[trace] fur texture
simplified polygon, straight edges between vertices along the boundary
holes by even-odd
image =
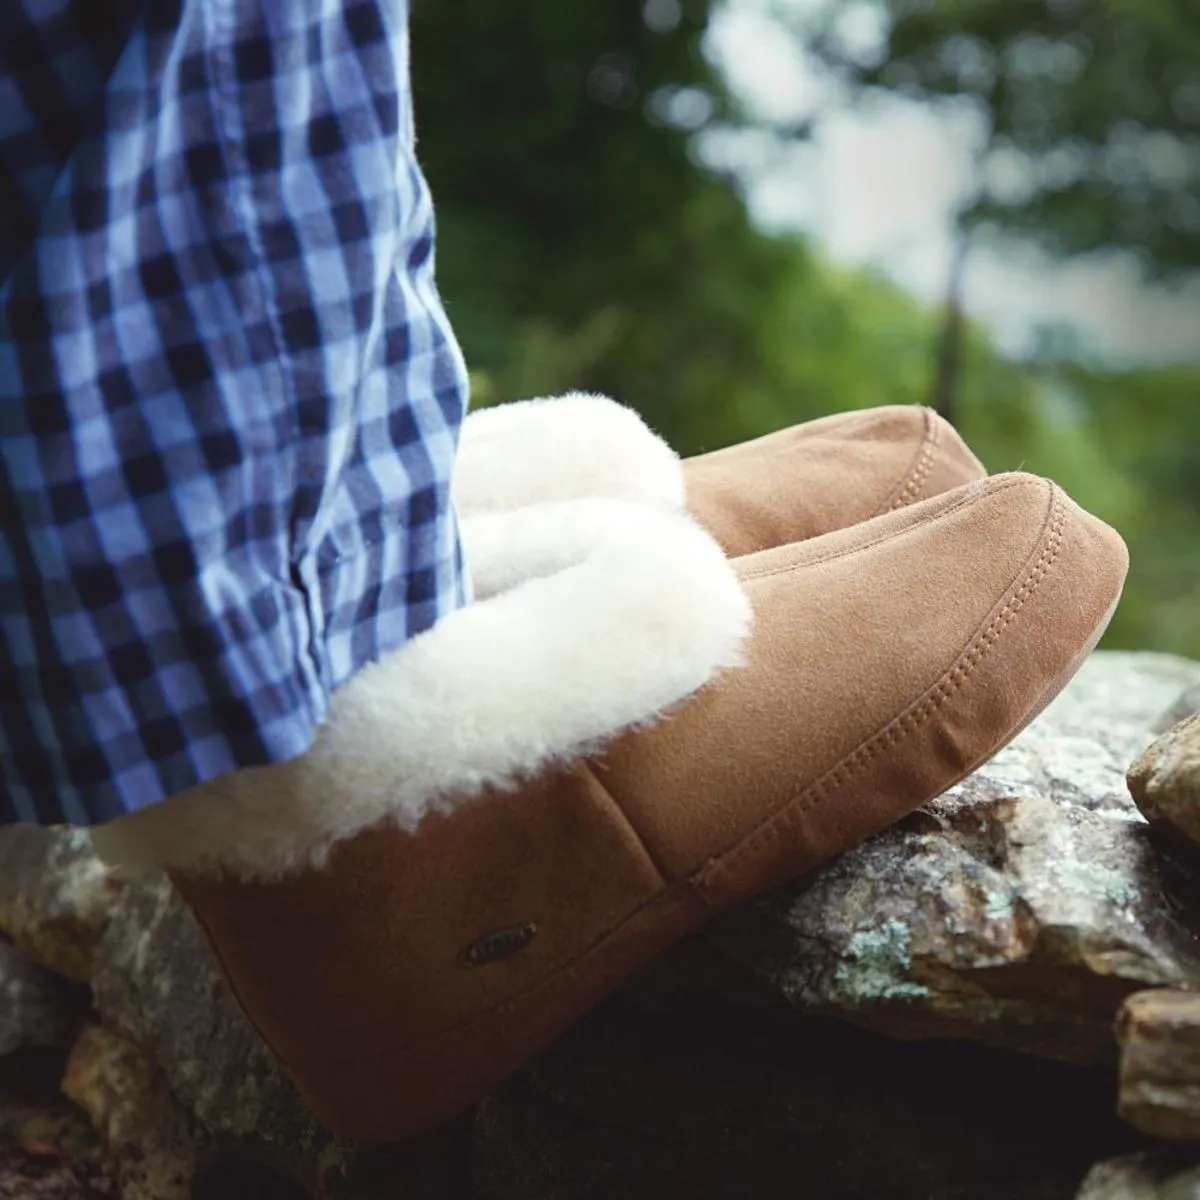
[[[471,412],[463,423],[453,489],[456,507],[463,516],[508,510],[532,504],[590,496],[623,499],[670,511],[684,510],[684,481],[678,458],[672,449],[649,429],[637,413],[603,396],[574,392],[556,398],[527,400]]]
[[[750,606],[719,546],[688,517],[611,499],[582,499],[465,519],[463,533],[479,599],[360,673],[338,690],[310,751],[289,762],[235,772],[93,831],[98,853],[128,873],[156,865],[188,872],[226,871],[245,878],[271,878],[304,865],[319,865],[336,842],[387,819],[413,831],[429,811],[450,809],[490,785],[509,786],[551,765],[596,750],[622,730],[651,721],[736,663],[751,620]]]

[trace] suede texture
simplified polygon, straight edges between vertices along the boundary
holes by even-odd
[[[1128,562],[1122,539],[1043,479],[1012,474],[981,481],[812,541],[765,550],[736,562],[758,621],[747,667],[722,676],[657,725],[625,735],[603,755],[508,793],[494,792],[424,824],[415,836],[380,826],[336,846],[327,865],[268,885],[174,876],[241,1003],[323,1122],[337,1132],[370,1141],[402,1137],[453,1116],[533,1055],[643,963],[716,911],[826,862],[931,799],[1000,749],[1060,690],[1099,636],[1120,594]]]
[[[930,409],[913,405],[895,405],[829,416],[683,461],[689,512],[715,537],[732,558],[822,535],[942,493],[985,476],[987,471],[951,425]]]

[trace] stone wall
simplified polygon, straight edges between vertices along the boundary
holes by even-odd
[[[885,1200],[1089,1200],[1191,1196],[1200,1184],[1200,718],[1186,720],[1200,696],[1200,664],[1158,655],[1099,653],[1033,727],[985,767],[913,817],[821,871],[724,916],[673,949],[457,1124],[410,1144],[366,1150],[334,1140],[313,1123],[212,970],[191,919],[163,881],[129,888],[110,879],[91,854],[85,833],[0,829],[0,1196],[120,1196],[132,1200],[299,1197],[425,1200],[694,1200],[870,1197]]]

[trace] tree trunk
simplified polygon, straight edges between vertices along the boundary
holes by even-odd
[[[928,404],[951,424],[956,424],[962,368],[963,346],[966,322],[963,305],[966,271],[971,242],[970,230],[962,228],[959,232],[947,290],[942,329],[936,359],[936,372]]]

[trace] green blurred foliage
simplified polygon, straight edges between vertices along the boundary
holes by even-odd
[[[1109,636],[1111,644],[1179,651],[1200,657],[1200,369],[1191,364],[1112,372],[1068,361],[1046,365],[1040,376],[1071,411],[1082,436],[1057,439],[1046,451],[1044,463],[1031,457],[1032,467],[1060,477],[1080,500],[1111,521],[1125,536],[1131,548],[1131,581]],[[1064,465],[1066,451],[1089,456],[1071,462],[1069,473]]]
[[[1028,236],[1058,256],[1114,251],[1134,255],[1149,279],[1195,284],[1200,269],[1200,7],[1195,0],[867,0],[853,6],[834,0],[808,24],[809,47],[859,89],[879,88],[930,103],[968,101],[985,119],[988,143],[979,163],[979,199],[963,213],[963,223]],[[1053,354],[1025,366],[1032,386],[1041,394],[1042,432],[1028,447],[1026,466],[1060,479],[1080,500],[1120,528],[1132,547],[1131,579],[1108,643],[1200,652],[1200,367],[1108,371]],[[857,55],[840,33],[848,8],[871,8],[885,33],[881,46]]]
[[[1031,236],[1053,251],[1068,254],[1118,248],[1135,253],[1150,276],[1172,280],[1200,269],[1200,5],[1193,0],[865,0],[888,33],[883,48],[864,58],[847,51],[838,31],[848,9],[863,7],[833,0],[814,27],[813,49],[860,85],[879,86],[910,97],[970,99],[987,119],[991,142],[981,197],[967,217]]]
[[[833,268],[802,238],[769,236],[752,226],[735,183],[701,167],[692,151],[697,131],[746,123],[701,48],[713,0],[609,0],[603,5],[565,5],[546,0],[499,6],[491,0],[416,0],[413,15],[413,65],[420,155],[434,193],[439,221],[438,283],[472,368],[475,406],[577,388],[607,392],[633,405],[683,453],[706,450],[829,412],[929,397],[941,320],[883,277]],[[957,401],[959,427],[992,471],[1022,467],[1055,477],[1080,501],[1125,532],[1134,557],[1130,585],[1106,644],[1200,653],[1200,372],[1194,366],[1114,372],[1047,349],[1028,363],[1005,358],[980,329],[968,327]],[[1170,227],[1151,194],[1139,217],[1129,218],[1127,198],[1098,196],[1081,184],[1068,198],[1032,194],[1004,217],[1065,251],[1135,245],[1164,277],[1197,262],[1197,231]],[[1151,29],[1176,12],[1180,46],[1193,23],[1180,0],[1100,5],[1080,0],[894,0],[913,22],[938,15],[943,27],[927,27],[930,48],[961,18],[975,39],[994,38],[998,62],[1021,29],[1040,30],[1043,12],[1074,12],[1077,22],[1109,9]],[[1065,137],[1099,137],[1125,119],[1108,87],[1096,86],[1094,100],[1053,101]],[[1130,34],[1115,40],[1100,30],[1101,77],[1127,69]],[[914,31],[904,51],[914,62],[924,53]]]

